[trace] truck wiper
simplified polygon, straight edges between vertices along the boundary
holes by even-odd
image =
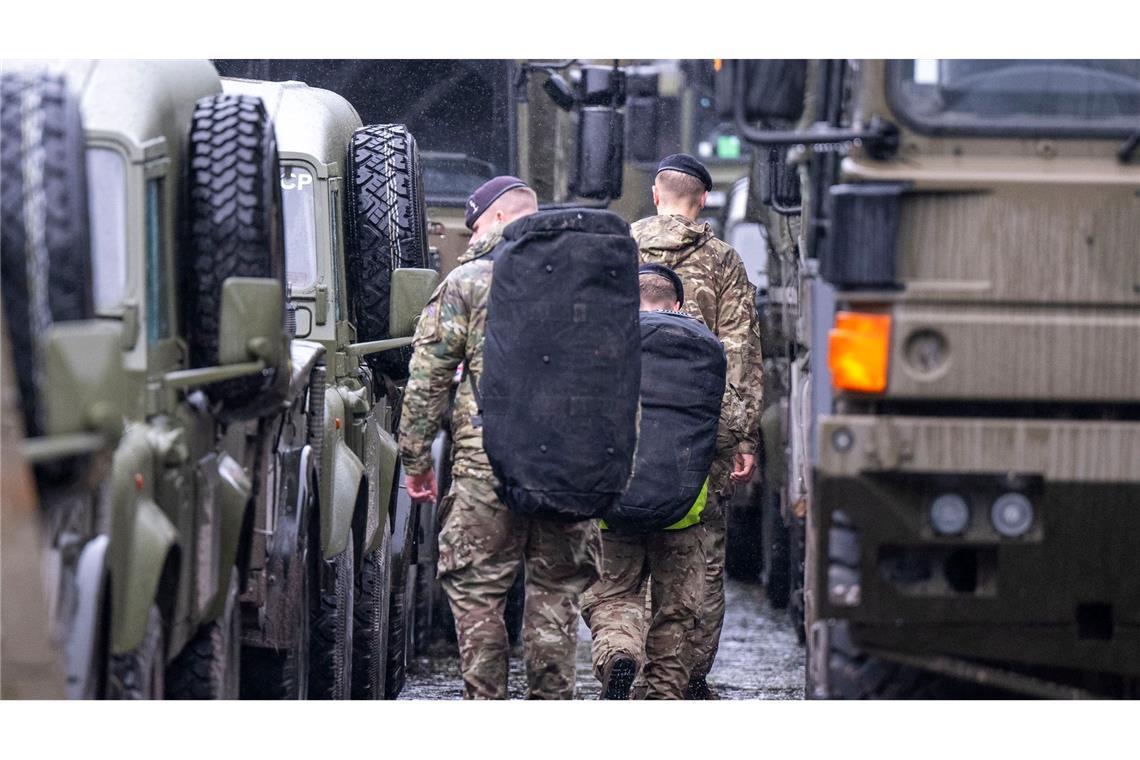
[[[1131,136],[1127,138],[1118,150],[1118,157],[1121,163],[1129,163],[1138,146],[1140,146],[1140,130],[1136,130]]]

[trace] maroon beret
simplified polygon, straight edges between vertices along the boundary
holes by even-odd
[[[502,175],[488,180],[476,189],[469,197],[466,205],[465,224],[468,229],[473,229],[474,224],[484,211],[492,205],[503,194],[513,189],[529,187],[524,181],[514,176]]]

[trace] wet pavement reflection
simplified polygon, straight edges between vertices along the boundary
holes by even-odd
[[[798,644],[785,610],[773,610],[765,600],[762,586],[728,580],[726,590],[726,618],[719,651],[709,682],[721,699],[802,699],[804,695],[804,648]],[[460,699],[462,694],[458,660],[451,645],[437,643],[435,655],[418,658],[399,699]],[[601,689],[591,669],[589,630],[580,622],[577,667],[576,699],[596,699]],[[512,651],[509,675],[510,698],[522,698],[525,693],[525,677],[521,648],[517,647]]]

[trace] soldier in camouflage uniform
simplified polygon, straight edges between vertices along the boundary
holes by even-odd
[[[573,698],[579,596],[595,575],[601,543],[596,522],[556,523],[519,516],[509,511],[495,493],[495,479],[482,444],[482,430],[471,423],[477,409],[469,383],[463,382],[457,390],[452,417],[453,482],[441,505],[438,576],[456,620],[465,699],[507,698],[508,637],[504,620],[505,601],[521,560],[525,560],[526,577],[523,639],[529,698]],[[521,180],[500,176],[480,187],[468,200],[468,225],[474,232],[471,245],[432,297],[418,322],[398,437],[410,496],[417,501],[433,500],[437,494],[430,448],[444,414],[458,364],[477,379],[482,375],[484,332],[493,263],[488,254],[501,240],[505,224],[538,210],[534,193]]]
[[[698,499],[684,519],[666,529],[642,535],[625,535],[608,530],[603,531],[603,561],[600,576],[584,593],[581,610],[593,636],[592,661],[595,675],[603,685],[603,699],[626,699],[637,673],[644,675],[646,699],[682,699],[690,678],[691,658],[687,656],[687,640],[700,616],[704,594],[706,558],[702,532],[698,524],[707,500],[707,491]],[[640,274],[641,311],[662,310],[679,311],[685,296],[678,280],[675,285],[663,275],[644,271]],[[647,590],[651,601],[646,610]]]
[[[689,637],[693,662],[687,696],[691,698],[711,698],[706,679],[715,658],[724,616],[725,515],[723,505],[730,482],[746,483],[754,469],[762,395],[762,363],[758,322],[755,310],[755,293],[738,252],[714,236],[708,224],[695,223],[712,186],[711,176],[701,163],[687,154],[677,154],[662,160],[654,180],[653,200],[659,214],[633,223],[632,234],[639,246],[641,262],[663,264],[681,276],[688,297],[682,310],[702,321],[723,342],[727,360],[727,381],[718,436],[717,453],[710,472],[709,503],[700,521],[707,562],[704,602],[700,620]]]

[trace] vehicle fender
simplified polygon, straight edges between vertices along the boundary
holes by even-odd
[[[380,425],[378,416],[374,410],[367,422],[365,434],[365,456],[368,478],[368,513],[365,523],[366,527],[362,557],[376,549],[381,543],[383,536],[381,529],[386,530],[386,524],[390,519],[389,512],[392,490],[396,474],[398,455],[398,445],[394,436]]]
[[[130,581],[133,567],[136,563],[136,525],[139,519],[140,500],[147,499],[153,503],[155,455],[150,440],[151,427],[144,423],[136,423],[128,426],[113,455],[110,482],[110,530],[105,562],[109,569],[111,602],[110,645],[113,652],[119,653],[130,650],[129,643],[137,638],[126,633],[131,626],[126,621],[131,614],[138,615],[138,611],[128,611]],[[149,599],[141,613],[144,627],[150,604]]]
[[[261,636],[257,644],[281,650],[290,647],[298,633],[289,622],[297,619],[293,609],[302,602],[294,591],[298,588],[300,574],[306,573],[306,568],[297,566],[298,552],[308,538],[304,535],[310,516],[308,512],[313,486],[317,481],[317,463],[311,447],[306,445],[300,448],[282,451],[280,465],[282,476],[279,481],[277,497],[279,501],[274,530],[268,548],[266,570],[270,581],[266,590],[266,601],[261,613]]]
[[[97,651],[101,640],[101,632],[106,623],[104,601],[106,589],[107,569],[106,565],[109,540],[108,536],[101,534],[89,541],[84,547],[77,561],[75,581],[76,609],[72,627],[68,633],[65,645],[67,679],[66,690],[68,699],[97,699],[98,677],[92,665],[104,654]]]
[[[203,617],[203,621],[213,620],[223,614],[231,577],[241,542],[241,532],[245,517],[252,504],[252,486],[241,465],[226,453],[218,459],[216,465],[216,477],[211,477],[211,487],[219,525],[217,586],[211,602],[208,606]]]
[[[365,470],[364,465],[344,441],[343,428],[347,423],[345,405],[342,397],[335,387],[325,390],[325,422],[322,452],[319,513],[322,557],[328,559],[335,557],[347,547],[360,483]]]
[[[112,654],[127,653],[141,645],[144,639],[150,607],[154,602],[167,557],[177,543],[177,530],[150,496],[140,495],[137,502],[130,558],[125,581],[113,587],[113,595],[119,597],[114,607],[120,612],[113,621],[111,641]]]

